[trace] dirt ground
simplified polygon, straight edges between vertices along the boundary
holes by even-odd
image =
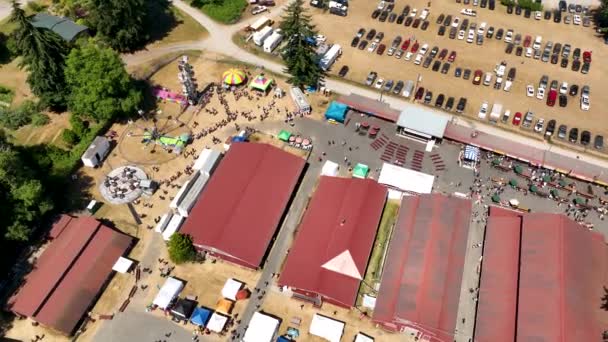
[[[66,147],[61,137],[61,132],[66,128],[70,128],[69,119],[69,113],[64,113],[60,114],[54,113],[46,113],[50,120],[47,125],[38,127],[31,125],[25,126],[11,133],[16,143],[24,145],[31,145],[47,143],[62,147]]]
[[[8,64],[0,64],[0,84],[12,89],[14,91],[14,95],[12,103],[13,106],[17,105],[28,99],[35,99],[31,92],[27,83],[26,84],[27,73],[23,70],[19,68],[17,58]]]
[[[438,26],[435,22],[438,16],[442,13],[460,17],[461,21],[466,18],[458,13],[464,6],[453,1],[432,2],[428,30],[423,30],[371,19],[371,12],[377,7],[377,1],[351,3],[347,17],[339,17],[311,8],[313,19],[320,32],[328,37],[328,42],[337,43],[343,47],[343,53],[332,69],[332,73],[337,73],[343,64],[351,68],[346,79],[362,84],[370,70],[376,71],[383,79],[404,80],[415,80],[418,75],[422,76],[421,86],[432,91],[435,99],[440,93],[457,98],[467,97],[468,101],[465,113],[468,118],[475,118],[483,101],[488,101],[490,105],[494,103],[503,103],[503,110],[511,110],[512,114],[529,110],[535,113],[535,118],[556,119],[558,123],[589,130],[594,134],[608,135],[608,122],[604,118],[604,108],[608,103],[608,99],[599,95],[599,91],[607,84],[601,76],[607,74],[608,66],[599,62],[606,58],[608,53],[600,39],[595,37],[593,28],[554,23],[543,19],[539,21],[506,13],[506,8],[498,4],[495,11],[476,7],[479,16],[467,19],[471,22],[487,22],[487,27],[511,29],[517,34],[543,36],[543,46],[548,41],[570,43],[575,48],[593,51],[593,61],[588,75],[566,68],[532,59],[505,54],[506,42],[485,38],[483,45],[467,44],[465,40],[449,39],[447,31],[445,36],[437,36]],[[350,47],[350,43],[360,26],[368,31],[373,28],[386,34],[383,42],[389,46],[395,36],[400,35],[405,39],[412,38],[418,40],[420,44],[429,43],[429,49],[435,46],[457,52],[457,59],[446,75],[413,64],[413,60],[408,62],[385,54],[381,56]],[[546,106],[545,101],[526,97],[525,88],[528,83],[537,86],[543,74],[549,75],[550,80],[566,81],[570,84],[589,85],[591,89],[591,109],[587,112],[580,110],[579,97],[568,96],[568,104],[566,108]],[[472,70],[492,71],[497,63],[504,61],[508,63],[507,67],[517,67],[517,73],[514,85],[509,93],[481,85],[475,86],[469,81],[454,77],[455,67],[468,68]],[[428,5],[426,0],[398,1],[394,11],[400,13],[406,4],[420,11]],[[498,126],[520,131],[509,123]]]

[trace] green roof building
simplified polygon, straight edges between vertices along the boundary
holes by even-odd
[[[72,42],[78,38],[88,33],[88,28],[84,26],[76,24],[76,23],[69,19],[55,16],[45,13],[38,13],[33,17],[32,24],[34,27],[47,29],[52,31],[59,35],[63,39],[68,42]]]

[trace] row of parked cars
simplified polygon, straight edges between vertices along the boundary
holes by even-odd
[[[554,106],[559,97],[559,107],[566,107],[568,101],[567,94],[573,97],[578,95],[579,90],[579,86],[575,84],[570,85],[565,81],[560,84],[557,80],[553,80],[549,85],[549,78],[547,75],[543,75],[539,82],[538,88],[535,90],[534,86],[530,84],[526,86],[526,95],[529,97],[535,97],[540,100],[544,100],[546,93],[547,95],[546,104],[549,106]],[[590,88],[588,85],[584,85],[580,90],[580,108],[585,111],[590,110]]]
[[[407,27],[418,28],[420,27],[422,30],[426,30],[430,23],[427,19],[430,13],[430,11],[427,7],[418,13],[418,9],[414,8],[413,9],[408,5],[405,6],[400,14],[393,12],[394,8],[394,2],[380,1],[376,9],[374,9],[371,15],[371,19],[377,19],[381,22],[395,23],[398,25],[403,25]]]
[[[553,16],[553,22],[558,23],[562,22],[562,12],[567,12],[571,13],[563,15],[563,23],[568,24],[581,25],[588,28],[591,24],[591,16],[589,16],[589,9],[587,6],[583,6],[579,4],[571,4],[566,7],[565,1],[561,1],[558,9],[553,11],[545,10],[544,13],[540,11],[532,11],[528,9],[522,9],[519,5],[513,6],[511,5],[507,6],[507,14],[523,15],[527,18],[533,18],[540,21],[543,17],[546,20],[551,20]]]
[[[491,10],[494,10],[496,5],[495,0],[456,0],[457,3],[464,3],[464,5],[468,5],[471,4],[474,6],[478,6],[482,8],[486,8],[486,7]]]

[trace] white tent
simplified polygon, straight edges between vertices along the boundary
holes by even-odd
[[[192,181],[190,188],[187,192],[183,197],[177,208],[177,211],[181,216],[188,217],[189,213],[194,206],[197,201],[199,196],[203,190],[209,178],[208,174],[202,172],[193,183]]]
[[[223,332],[222,331],[227,322],[228,318],[228,317],[225,316],[216,312],[215,311],[211,317],[210,316],[209,322],[208,322],[206,327],[210,330],[217,333]]]
[[[274,341],[274,338],[279,326],[280,322],[279,320],[273,317],[264,314],[259,312],[255,312],[251,319],[248,327],[243,338],[243,342],[269,342]]]
[[[358,333],[355,337],[355,338],[354,342],[374,342],[374,339],[364,334],[360,333]]]
[[[321,337],[331,342],[339,342],[343,334],[345,323],[332,319],[328,317],[317,314],[316,313],[313,317],[310,327],[309,332],[314,335]]]
[[[378,179],[378,183],[387,185],[402,191],[420,194],[427,194],[431,193],[435,178],[434,176],[397,166],[388,163],[384,163],[381,170],[380,175]]]
[[[127,273],[133,264],[133,261],[123,257],[119,257],[119,258],[114,265],[112,269],[117,272],[122,273]]]
[[[193,169],[201,171],[202,174],[209,176],[217,164],[221,156],[221,152],[214,150],[206,148],[201,153],[193,165]]]
[[[162,234],[163,240],[168,241],[173,234],[177,232],[180,228],[184,220],[184,217],[180,215],[173,215]]]
[[[172,209],[177,209],[177,208],[187,193],[190,187],[191,181],[192,180],[188,180],[184,182],[184,183],[171,202],[169,207]],[[194,174],[198,176],[198,173]]]
[[[179,280],[172,277],[168,277],[157,295],[153,301],[153,304],[158,306],[160,309],[165,310],[169,305],[180,293],[184,286],[183,282]]]
[[[161,233],[165,230],[173,215],[172,213],[167,213],[163,215],[162,215],[158,223],[155,228],[155,231],[159,233]]]
[[[324,176],[337,176],[339,171],[339,164],[329,160],[327,160],[324,164],[321,171],[321,175]]]
[[[236,295],[243,285],[244,284],[240,282],[231,278],[228,278],[221,292],[223,297],[224,298],[229,299],[233,301],[236,301]]]

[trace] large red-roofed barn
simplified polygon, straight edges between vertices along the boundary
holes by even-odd
[[[397,221],[389,245],[373,316],[373,321],[380,324],[386,329],[403,332],[409,329],[417,330],[423,339],[431,341],[452,341],[455,330],[465,255],[471,215],[471,201],[435,194],[415,196],[407,196],[403,198]]]
[[[294,297],[312,302],[320,306],[323,301],[349,308],[355,304],[359,287],[365,272],[387,196],[387,188],[372,180],[352,178],[321,177],[316,191],[305,214],[279,280],[280,286],[289,286],[294,293]]]
[[[486,231],[477,316],[475,330],[475,342],[526,341],[557,342],[578,341],[600,341],[608,320],[608,314],[601,308],[604,286],[608,285],[608,248],[601,234],[589,231],[563,215],[542,213],[524,214],[508,210],[492,207]]]
[[[270,145],[253,143],[234,143],[210,179],[181,230],[182,233],[191,235],[195,246],[200,250],[206,251],[213,255],[249,268],[258,268],[262,262],[270,242],[278,227],[305,166],[305,160],[292,154]]]
[[[93,217],[84,217],[74,218],[64,214],[51,230],[52,241],[36,262],[32,272],[27,275],[22,285],[9,301],[8,309],[19,315],[30,317],[41,324],[68,335],[72,333],[81,319],[93,302],[111,274],[114,263],[125,253],[132,243],[132,238],[103,225]]]

